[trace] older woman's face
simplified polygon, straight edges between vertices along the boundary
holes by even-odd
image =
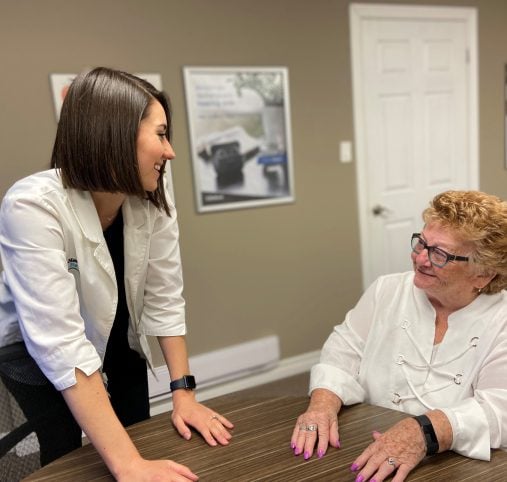
[[[428,296],[443,300],[451,298],[455,300],[462,298],[465,302],[469,302],[471,297],[475,297],[480,279],[468,262],[450,261],[442,268],[434,266],[430,263],[427,250],[423,249],[419,254],[412,252],[412,260],[415,274],[414,279],[414,285],[425,291]],[[421,236],[429,246],[436,246],[453,255],[466,256],[470,255],[472,248],[457,237],[452,230],[443,227],[436,223],[432,223],[424,226]]]

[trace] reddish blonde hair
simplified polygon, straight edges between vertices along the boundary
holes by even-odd
[[[507,203],[498,197],[478,191],[446,191],[434,197],[428,208],[423,211],[423,219],[426,224],[435,222],[454,231],[463,242],[470,243],[474,248],[469,260],[484,274],[495,274],[494,278],[481,292],[488,294],[498,293],[507,287]]]

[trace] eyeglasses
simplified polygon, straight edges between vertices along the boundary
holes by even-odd
[[[448,253],[442,249],[435,246],[430,246],[425,242],[420,233],[412,233],[411,243],[412,251],[417,254],[419,254],[425,249],[427,250],[430,263],[435,266],[442,268],[450,261],[468,261],[469,257],[460,256],[454,255]]]

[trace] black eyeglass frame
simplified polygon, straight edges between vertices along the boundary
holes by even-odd
[[[447,252],[441,248],[436,246],[429,246],[421,236],[421,233],[413,233],[411,239],[411,244],[413,253],[420,254],[425,248],[428,252],[428,258],[431,264],[440,268],[442,268],[446,265],[451,261],[462,261],[467,262],[469,261],[469,257],[454,255]],[[443,264],[435,263],[432,259],[432,253],[437,250],[446,256],[446,260]],[[412,245],[414,239],[418,239],[418,243],[421,243],[423,247],[418,253]]]

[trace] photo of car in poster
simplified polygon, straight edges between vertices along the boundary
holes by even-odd
[[[288,77],[287,68],[281,67],[184,67],[184,77],[196,197],[198,212],[202,212],[294,202],[292,155],[291,146]]]

